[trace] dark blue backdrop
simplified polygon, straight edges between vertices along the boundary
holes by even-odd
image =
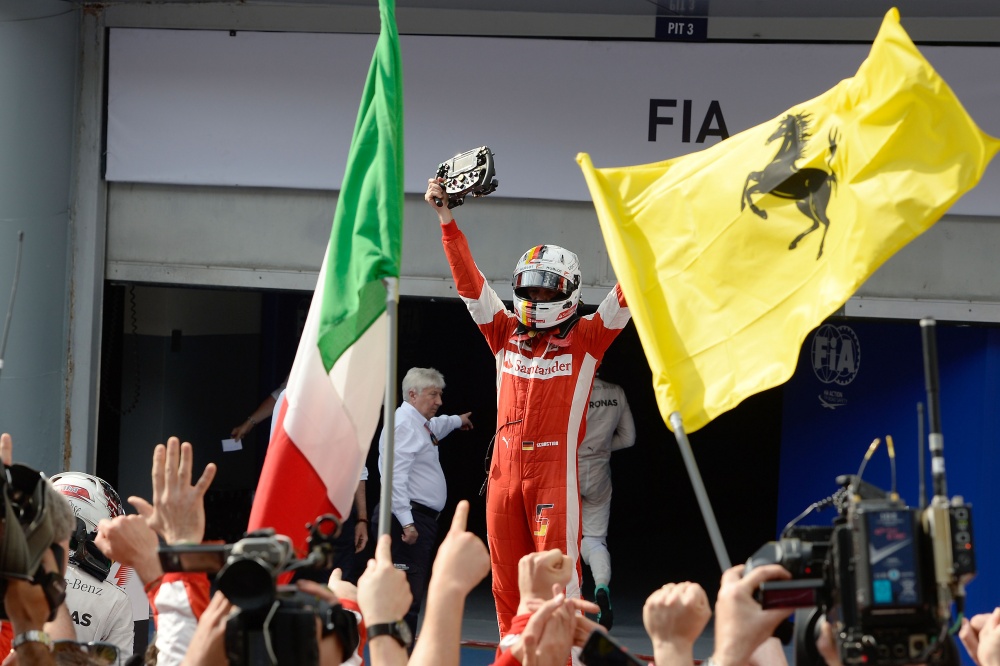
[[[917,323],[832,321],[809,336],[803,346],[796,373],[784,388],[777,530],[815,501],[835,492],[835,475],[856,473],[868,447],[876,436],[884,442],[867,465],[863,478],[887,490],[892,482],[884,438],[890,434],[895,442],[898,487],[901,497],[912,506],[918,505],[918,402],[926,402],[920,329]],[[937,334],[940,374],[941,419],[949,496],[960,495],[973,504],[975,537],[979,574],[968,587],[968,615],[984,612],[1000,604],[1000,578],[994,556],[1000,541],[996,512],[1000,505],[1000,487],[996,452],[1000,428],[1000,329],[938,324]],[[807,519],[802,523],[829,524],[834,514],[828,509]],[[927,452],[927,496],[933,493]]]

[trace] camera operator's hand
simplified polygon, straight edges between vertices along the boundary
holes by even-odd
[[[229,663],[226,655],[225,636],[228,618],[233,608],[233,604],[227,599],[221,591],[217,591],[199,620],[195,631],[190,643],[182,666],[215,666]]]
[[[166,446],[159,444],[154,449],[152,470],[153,502],[152,506],[143,498],[132,496],[128,500],[147,521],[150,527],[162,536],[168,545],[185,544],[198,544],[203,540],[205,525],[204,497],[216,473],[216,465],[209,462],[196,484],[192,486],[193,449],[189,442],[179,443],[178,437],[170,437]]]
[[[3,605],[8,617],[15,637],[28,631],[52,630],[53,625],[45,625],[51,610],[42,585],[15,578],[9,578],[3,598]],[[27,641],[14,650],[4,663],[23,664],[27,666],[55,664],[48,645],[34,641]],[[51,549],[46,549],[41,560],[41,570],[47,573],[56,572],[61,576],[65,574],[66,561],[59,563]],[[49,633],[50,638],[61,640],[69,637],[63,633]],[[68,554],[68,540],[59,543],[64,553]],[[64,602],[60,609],[65,612]],[[69,631],[74,631],[71,625]],[[9,445],[9,436],[6,436]]]
[[[775,629],[791,612],[787,609],[764,610],[752,595],[762,582],[769,580],[788,580],[792,575],[782,566],[774,564],[755,567],[746,576],[742,575],[745,565],[741,564],[728,569],[723,575],[716,605],[714,662],[719,666],[743,666],[757,647],[773,633]]]
[[[435,211],[442,225],[450,222],[454,219],[451,211],[448,207],[448,196],[442,184],[444,179],[439,177],[428,179],[428,187],[424,199]],[[439,206],[435,203],[435,198],[443,203]]]
[[[843,666],[834,636],[832,627],[824,616],[820,618],[817,625],[819,633],[816,644],[818,654],[820,655],[828,666]]]
[[[669,583],[652,593],[647,599],[643,608],[643,623],[653,643],[655,662],[661,666],[679,664],[690,665],[693,661],[693,645],[706,626],[712,615],[707,596],[703,588],[695,582],[683,582],[679,583]]]
[[[319,664],[323,666],[330,664],[341,664],[345,660],[344,647],[334,631],[324,639],[321,634],[316,635],[319,648]],[[331,588],[310,580],[300,580],[295,583],[299,590],[323,600],[332,606],[340,605],[341,599]]]
[[[142,516],[132,514],[101,520],[97,527],[97,536],[93,542],[103,554],[110,558],[134,569],[144,585],[153,581],[164,574],[157,553],[159,545],[157,535],[148,525]]]
[[[979,666],[1000,666],[1000,608],[996,608],[994,612],[985,616],[978,632],[978,644],[977,655]]]
[[[336,567],[331,573],[327,586],[340,600],[348,600],[357,603],[358,597],[358,591],[356,586],[348,581],[343,580],[342,575],[342,570]]]
[[[15,635],[31,630],[41,630],[50,613],[50,608],[42,586],[31,582],[16,578],[7,578],[7,590],[4,595],[3,602]],[[46,549],[42,558],[41,567],[44,572],[60,572],[59,566],[51,549]],[[66,572],[64,567],[60,573]]]
[[[520,600],[517,615],[535,610],[543,602],[553,598],[553,584],[560,589],[565,588],[574,572],[572,561],[558,549],[552,549],[547,551],[530,553],[522,557],[518,564],[518,581]]]

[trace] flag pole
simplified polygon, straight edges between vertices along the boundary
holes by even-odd
[[[724,572],[732,566],[727,552],[705,488],[683,425],[683,421],[680,412],[671,412],[669,419],[699,504],[700,509],[721,569]]]
[[[394,462],[394,425],[395,399],[397,388],[397,351],[398,277],[388,277],[383,279],[386,289],[386,312],[388,332],[387,339],[387,353],[386,382],[384,400],[384,430],[386,434],[386,444],[384,453],[381,480],[379,520],[379,536],[390,534],[392,516],[391,505]]]

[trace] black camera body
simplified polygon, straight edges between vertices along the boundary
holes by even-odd
[[[763,545],[748,561],[747,570],[763,564],[781,564],[792,573],[792,580],[765,582],[758,592],[758,599],[765,608],[800,608],[796,615],[795,646],[798,664],[822,663],[815,652],[816,626],[821,614],[831,624],[843,663],[871,666],[903,666],[916,663],[947,663],[951,651],[943,650],[950,622],[950,588],[966,583],[976,573],[970,506],[957,499],[944,508],[950,529],[935,529],[930,511],[911,508],[896,497],[867,484],[854,488],[856,477],[837,477],[844,489],[833,497],[840,513],[832,526],[795,526],[786,530],[781,540]]]
[[[321,634],[324,638],[332,633],[338,635],[346,660],[354,653],[359,643],[359,635],[356,616],[338,604],[333,605],[290,587],[279,587],[272,608],[241,609],[227,620],[225,642],[228,661],[233,666],[306,666],[319,664],[319,648],[316,638],[316,619],[320,620]]]
[[[328,514],[318,518],[315,524],[307,524],[309,553],[304,559],[297,558],[290,540],[267,529],[254,532],[233,544],[176,546],[160,546],[159,557],[164,571],[203,572],[215,575],[215,586],[240,610],[228,619],[226,630],[227,657],[233,666],[307,666],[318,664],[319,653],[316,638],[316,620],[320,621],[323,636],[337,634],[347,657],[355,651],[359,642],[357,619],[353,612],[300,592],[293,587],[277,585],[279,575],[300,569],[329,569],[333,563],[333,540],[339,533],[342,524],[333,515]]]

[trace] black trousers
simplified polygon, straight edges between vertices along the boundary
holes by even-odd
[[[392,558],[396,568],[405,570],[413,598],[410,609],[404,618],[411,630],[412,634],[416,636],[418,615],[427,590],[433,558],[437,542],[438,523],[436,518],[426,513],[413,511],[414,525],[418,533],[417,542],[411,545],[402,542],[402,526],[393,515],[389,534],[392,540]],[[372,515],[372,542],[376,541],[379,533],[379,506],[375,505]]]

